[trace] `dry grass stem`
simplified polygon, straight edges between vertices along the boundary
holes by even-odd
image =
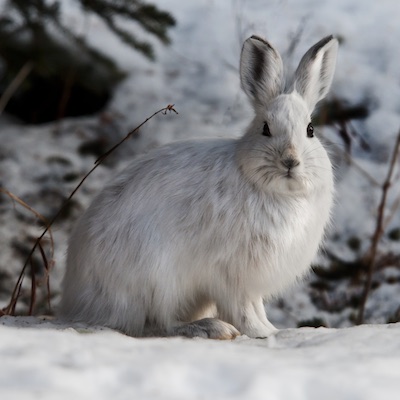
[[[36,283],[35,270],[33,260],[33,255],[38,247],[46,270],[47,278],[48,301],[50,304],[50,286],[48,277],[51,267],[47,259],[43,248],[41,245],[41,241],[48,232],[51,238],[52,256],[54,253],[54,244],[50,229],[52,225],[59,216],[65,209],[69,202],[85,181],[100,164],[117,148],[130,137],[137,133],[142,126],[158,114],[165,114],[168,112],[178,113],[175,109],[173,104],[170,104],[154,113],[138,126],[127,134],[123,139],[95,161],[93,168],[84,176],[76,187],[72,192],[58,211],[51,220],[47,222],[44,218],[16,196],[4,189],[0,189],[14,200],[25,207],[32,212],[45,223],[45,228],[41,235],[36,240],[27,257],[15,286],[8,305],[2,310],[0,315],[15,315],[16,306],[21,293],[21,288],[28,264],[31,266],[32,288],[30,305],[29,310],[29,316],[33,313],[36,297]]]
[[[362,175],[374,186],[377,187],[381,187],[381,183],[377,181],[374,177],[356,162],[350,154],[335,143],[329,140],[326,140],[326,142],[345,158],[346,162],[347,162],[351,165]]]
[[[29,61],[29,62],[25,63],[6,89],[0,99],[0,116],[10,100],[14,94],[27,77],[33,68],[33,63]]]
[[[366,263],[368,268],[367,277],[359,308],[356,324],[362,324],[364,320],[365,308],[372,284],[372,277],[374,270],[378,246],[380,240],[384,232],[383,226],[384,222],[384,215],[388,193],[392,183],[392,178],[397,160],[399,156],[400,142],[400,130],[399,130],[389,166],[387,175],[382,187],[382,192],[380,204],[379,204],[376,222],[376,227],[371,241],[371,245],[366,256],[367,261]]]
[[[45,266],[46,273],[45,277],[46,285],[49,291],[50,286],[49,281],[49,275],[52,264],[53,266],[54,252],[54,241],[52,232],[49,223],[45,217],[35,210],[16,195],[4,188],[0,188],[0,191],[10,197],[14,201],[32,213],[40,220],[41,220],[46,227],[46,233],[48,233],[50,240],[50,255],[51,261],[49,262],[40,240],[38,244],[41,250],[42,259]],[[29,263],[31,267],[31,277],[30,310],[29,314],[31,315],[31,311],[34,307],[36,299],[36,289],[37,285],[36,280],[36,276],[34,268],[34,264],[31,257],[29,259]],[[11,297],[13,299],[17,299],[20,295],[23,280],[26,272],[27,263],[21,271]],[[7,308],[0,313],[2,314],[14,314],[15,312],[16,302],[10,302]],[[50,297],[50,293],[48,290],[47,296]]]

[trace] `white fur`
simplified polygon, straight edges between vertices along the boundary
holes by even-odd
[[[244,43],[241,59],[241,86],[254,104],[255,116],[243,137],[237,140],[211,140],[178,142],[154,150],[134,160],[131,165],[109,182],[78,222],[70,239],[61,310],[61,314],[67,318],[116,328],[131,335],[177,335],[229,338],[241,333],[253,337],[265,337],[275,330],[265,315],[263,302],[278,294],[307,272],[319,246],[328,222],[332,203],[333,183],[331,164],[324,148],[316,137],[307,138],[307,127],[314,104],[327,93],[332,80],[337,44],[332,37],[324,39],[307,52],[299,65],[290,93],[282,93],[282,61],[276,50],[264,40],[253,36]],[[290,158],[300,164],[289,170],[281,163]],[[266,121],[269,125],[271,137],[261,135]]]

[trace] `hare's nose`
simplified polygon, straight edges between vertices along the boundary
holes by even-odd
[[[281,161],[284,167],[288,169],[292,169],[296,167],[300,164],[300,161],[292,157],[288,157],[281,160]]]

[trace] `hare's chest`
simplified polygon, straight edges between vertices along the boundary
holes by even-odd
[[[288,204],[286,208],[271,210],[259,216],[258,221],[253,226],[253,237],[252,250],[263,272],[263,278],[260,282],[266,295],[272,295],[280,292],[289,284],[308,271],[311,263],[317,252],[321,241],[329,213],[322,215],[314,212],[312,204],[299,201],[293,204]]]

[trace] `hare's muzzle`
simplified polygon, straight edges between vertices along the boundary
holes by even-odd
[[[281,160],[282,165],[286,168],[290,170],[296,167],[300,164],[300,161],[295,158],[290,156],[290,157],[285,158]]]
[[[281,159],[280,161],[284,168],[289,170],[293,170],[295,168],[300,165],[300,161],[295,150],[293,146],[288,146],[282,154]]]

